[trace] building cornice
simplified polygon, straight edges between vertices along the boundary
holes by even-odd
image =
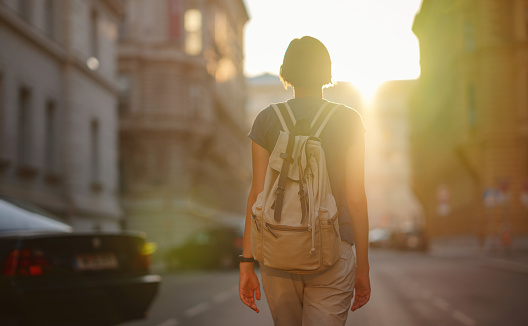
[[[49,55],[60,61],[64,61],[66,58],[66,50],[63,46],[44,35],[40,30],[24,21],[12,10],[4,5],[0,4],[0,22],[3,22]]]
[[[0,4],[0,24],[3,22],[13,30],[39,49],[46,53],[59,62],[63,64],[72,64],[86,75],[94,80],[105,89],[114,94],[118,94],[119,91],[117,82],[110,80],[102,75],[89,69],[84,61],[79,56],[73,55],[69,55],[66,47],[48,37],[34,26],[29,24],[23,20],[10,9],[5,6]]]

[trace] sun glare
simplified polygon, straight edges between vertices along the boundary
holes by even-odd
[[[367,80],[352,82],[352,85],[360,92],[362,99],[363,103],[365,104],[367,108],[373,103],[376,93],[378,89],[384,81],[380,80],[373,79],[371,80]]]
[[[249,6],[252,19],[248,25],[246,43],[246,70],[249,75],[256,75],[265,71],[278,72],[285,51],[290,41],[294,38],[310,35],[319,39],[327,46],[332,58],[333,76],[336,81],[349,82],[361,92],[364,102],[368,103],[373,101],[377,89],[384,81],[416,78],[420,75],[418,42],[411,29],[414,17],[420,6],[421,0],[396,1],[392,0],[356,0],[352,1],[328,0],[321,8],[321,2],[314,0],[294,0],[285,2],[277,0],[246,0]],[[269,17],[273,17],[277,21],[291,21],[287,28],[280,24],[269,24]],[[291,13],[299,11],[299,7],[303,7],[303,15],[296,15],[293,23]],[[321,10],[330,14],[321,16]]]

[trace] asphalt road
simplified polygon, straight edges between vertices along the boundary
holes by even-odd
[[[371,250],[371,272],[372,294],[371,300],[366,306],[355,312],[349,314],[347,325],[378,326],[426,326],[431,325],[476,326],[492,325],[523,326],[528,325],[528,265],[509,262],[500,258],[488,258],[459,255],[440,255],[378,250]],[[146,320],[126,323],[120,326],[174,326],[179,325],[190,326],[215,325],[219,326],[242,325],[260,326],[273,324],[269,310],[263,297],[259,305],[261,311],[258,315],[244,306],[238,298],[238,271],[218,271],[216,272],[192,272],[164,275],[162,288]]]

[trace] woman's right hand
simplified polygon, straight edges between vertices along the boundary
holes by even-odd
[[[255,302],[255,298],[259,301],[261,297],[259,280],[254,270],[254,263],[248,262],[242,262],[240,265],[239,288],[239,294],[242,301],[245,304],[253,310],[258,313],[259,310]]]
[[[264,186],[266,172],[269,159],[269,152],[252,140],[252,169],[253,173],[251,189],[248,198],[245,221],[242,256],[251,257],[250,241],[251,235],[251,217],[252,207],[255,202],[258,195],[263,190]],[[255,298],[259,301],[261,297],[259,280],[254,270],[254,262],[240,262],[239,293],[242,302],[258,313],[259,311],[255,302]]]

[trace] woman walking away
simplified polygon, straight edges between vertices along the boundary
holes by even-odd
[[[254,262],[259,261],[263,286],[275,326],[316,325],[345,325],[349,309],[354,311],[366,304],[370,297],[368,246],[368,219],[364,180],[364,125],[358,112],[344,105],[323,99],[323,88],[333,85],[330,56],[325,46],[317,39],[306,36],[291,41],[280,69],[280,76],[285,86],[292,86],[295,97],[283,103],[275,103],[260,112],[254,122],[249,136],[252,141],[252,184],[247,204],[243,252],[240,258],[239,294],[242,302],[258,313],[255,299],[260,300],[260,284],[254,269]]]

